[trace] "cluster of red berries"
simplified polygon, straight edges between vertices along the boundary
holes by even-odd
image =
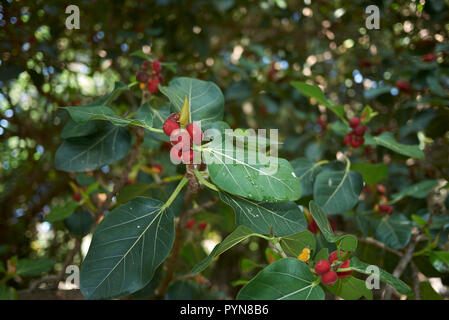
[[[194,123],[189,123],[183,130],[180,126],[179,121],[180,114],[171,114],[165,121],[163,125],[163,130],[166,135],[170,137],[171,142],[173,146],[170,150],[170,156],[172,160],[176,163],[181,162],[185,164],[192,164],[194,157],[194,152],[192,149],[192,144],[200,145],[202,141],[203,137],[203,133],[201,129],[198,125]]]
[[[358,148],[364,144],[365,140],[363,136],[367,130],[366,126],[361,125],[361,121],[359,117],[355,117],[350,120],[349,124],[353,130],[346,135],[344,139],[344,143],[345,145],[349,145],[354,148]]]
[[[329,255],[328,260],[321,260],[316,263],[314,268],[316,273],[321,276],[321,281],[323,285],[330,286],[334,284],[340,278],[342,279],[348,277],[352,272],[351,270],[345,271],[340,271],[339,273],[338,269],[344,269],[349,268],[350,258],[341,263],[338,259],[338,254],[336,250]],[[340,256],[344,254],[340,251]],[[332,269],[338,270],[336,272]]]
[[[393,213],[393,207],[389,205],[385,204],[380,204],[379,207],[379,211],[383,213],[386,213],[390,215]]]
[[[196,220],[193,218],[191,218],[187,223],[186,225],[188,229],[192,229],[196,224]],[[200,231],[204,231],[206,228],[208,224],[206,222],[202,222],[198,224],[198,228]]]
[[[150,93],[157,93],[159,90],[158,85],[163,82],[163,77],[161,73],[161,68],[162,70],[161,64],[157,59],[152,62],[148,61],[143,62],[141,69],[137,72],[136,76],[136,80],[140,83],[140,87],[143,91],[146,87]]]
[[[402,80],[398,80],[397,82],[396,80],[396,85],[400,92],[407,93],[409,93],[411,89],[410,83],[408,81]]]

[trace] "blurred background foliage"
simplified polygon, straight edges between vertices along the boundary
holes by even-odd
[[[306,157],[313,161],[335,158],[335,154],[343,148],[344,133],[332,124],[337,116],[299,93],[289,82],[297,80],[319,85],[332,102],[344,106],[348,118],[358,115],[367,104],[380,114],[368,126],[372,134],[390,130],[401,143],[427,145],[425,160],[405,161],[403,157],[382,149],[361,148],[354,153],[365,161],[389,164],[389,175],[383,182],[389,195],[424,178],[449,179],[448,109],[449,65],[449,0],[415,0],[409,1],[375,0],[366,1],[286,0],[242,1],[238,0],[76,1],[10,1],[1,2],[0,16],[0,260],[6,261],[14,256],[36,258],[49,257],[56,262],[55,270],[59,271],[67,253],[74,246],[72,237],[64,226],[43,221],[52,208],[71,199],[74,190],[68,182],[83,186],[83,176],[55,171],[54,154],[61,142],[60,133],[69,116],[60,107],[86,104],[95,97],[111,91],[115,81],[133,82],[142,62],[141,53],[175,64],[163,67],[164,85],[174,76],[186,76],[215,82],[225,94],[225,119],[232,127],[279,128],[283,155],[289,159]],[[240,247],[220,258],[219,265],[228,271],[211,270],[211,282],[217,285],[214,295],[234,296],[237,289],[228,284],[261,269],[241,257],[261,262],[266,254],[264,243],[253,240],[247,249]],[[206,217],[210,227],[204,231],[209,241],[232,230],[233,214],[224,204],[215,211],[223,214]],[[176,173],[158,151],[159,145],[148,144],[148,152],[139,155],[138,163],[141,167],[159,163]],[[124,160],[90,174],[107,188],[124,167]],[[130,113],[140,105],[140,93],[137,87],[116,101],[121,114]],[[196,281],[185,280],[167,294],[175,296],[181,292],[187,297],[197,297],[204,294]],[[365,29],[365,8],[372,3],[380,8],[380,30]],[[71,4],[79,5],[81,29],[67,30],[65,7]],[[203,249],[190,245],[183,249],[184,262],[192,265],[206,255]],[[425,199],[412,199],[401,204],[401,211],[426,206]],[[29,280],[18,278],[8,282],[19,290],[29,287]],[[339,230],[350,230],[351,224],[337,217]],[[146,182],[142,169],[131,178]],[[397,81],[408,82],[410,89],[402,88]],[[379,259],[367,251],[365,260]],[[429,54],[436,55],[430,62],[422,58]]]

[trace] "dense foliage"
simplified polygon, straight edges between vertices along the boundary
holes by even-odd
[[[449,132],[449,86],[448,1],[303,1],[273,0],[259,1],[190,1],[160,0],[111,2],[79,1],[81,29],[66,29],[66,4],[56,1],[5,1],[0,7],[0,202],[0,299],[56,297],[98,299],[126,298],[137,299],[363,299],[442,299],[448,295],[449,249]],[[380,7],[380,30],[365,29],[365,8],[372,3]],[[80,291],[70,291],[66,279],[72,266],[80,266]],[[250,129],[278,129],[279,138],[255,139]],[[379,271],[380,287],[368,288],[364,283],[374,269]],[[228,140],[231,127],[236,138],[234,153],[218,142]],[[264,152],[267,146],[278,148],[279,158]],[[275,164],[275,171],[267,173],[268,166],[261,158]],[[208,128],[220,134],[209,137]],[[252,150],[259,160],[251,162]]]

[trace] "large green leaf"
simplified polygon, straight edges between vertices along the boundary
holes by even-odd
[[[88,253],[83,263],[81,271],[81,290],[84,296],[89,299],[109,299],[124,296],[135,292],[143,288],[153,277],[154,272],[165,259],[170,252],[174,239],[174,218],[170,208],[164,208],[162,201],[142,197],[138,197],[115,209],[105,217],[95,231],[92,240]]]
[[[422,199],[426,197],[433,189],[437,187],[439,183],[438,182],[437,180],[425,180],[415,184],[414,184],[403,189],[398,193],[393,194],[392,197],[394,202],[396,202],[402,199],[407,196],[410,196],[415,198]]]
[[[365,281],[358,279],[351,276],[343,279],[339,279],[333,286],[328,286],[327,289],[334,294],[346,300],[357,300],[364,297],[372,301],[373,297],[372,291],[366,287]]]
[[[52,270],[54,265],[54,261],[50,259],[44,258],[39,259],[18,259],[16,266],[16,274],[23,277],[28,277],[37,276],[43,273],[48,272]]]
[[[312,200],[309,204],[310,213],[317,224],[324,237],[328,242],[335,243],[340,246],[341,250],[354,252],[357,247],[358,242],[356,237],[352,235],[346,235],[336,236],[333,231],[328,219],[326,215],[320,207]]]
[[[424,158],[424,152],[420,149],[418,145],[410,145],[404,144],[397,142],[392,133],[390,132],[385,132],[378,136],[374,136],[373,139],[376,144],[387,148],[398,153],[409,157],[421,159]]]
[[[284,236],[280,239],[280,244],[285,253],[295,257],[298,257],[301,252],[307,247],[314,251],[316,247],[316,242],[315,237],[310,231],[306,230],[295,234]]]
[[[319,300],[324,300],[324,292],[316,281],[315,277],[306,264],[298,259],[294,258],[284,258],[271,264],[261,271],[247,284],[239,291],[237,299],[242,300]]]
[[[317,174],[321,172],[321,167],[316,165],[315,163],[306,158],[299,158],[290,162],[296,175],[301,182],[302,190],[302,196],[310,196],[313,192],[313,184],[315,180]]]
[[[307,229],[307,223],[303,215],[300,211],[297,204],[291,201],[271,203],[255,201],[225,193],[219,193],[221,199],[233,208],[236,214],[236,224],[245,226],[249,228],[254,232],[262,234],[272,234],[278,236],[283,236],[300,232]]]
[[[179,77],[171,80],[168,87],[159,86],[161,91],[170,101],[174,112],[180,112],[186,96],[190,104],[190,122],[197,121],[201,121],[201,126],[206,127],[213,122],[223,119],[224,109],[224,97],[219,87],[212,82],[205,81],[186,77]]]
[[[114,126],[108,123],[102,130],[92,135],[84,137],[72,138],[65,140],[56,152],[55,159],[56,168],[63,171],[72,172],[77,172],[95,170],[109,164],[121,159],[127,155],[131,148],[131,137],[128,129]]]
[[[213,259],[242,241],[252,236],[256,236],[258,235],[245,226],[238,226],[235,230],[224,239],[221,243],[217,244],[207,258],[203,260],[194,267],[191,272],[196,273],[200,272],[207,268],[213,260]]]
[[[70,118],[64,127],[61,133],[61,138],[66,139],[70,138],[81,137],[91,135],[102,129],[104,125],[103,121],[97,120],[99,121],[91,121],[83,123],[78,123]]]
[[[66,219],[65,219],[64,223],[67,228],[73,236],[81,238],[88,234],[92,228],[94,221],[92,214],[85,210],[76,210],[75,212]]]
[[[54,222],[58,221],[63,220],[70,216],[75,210],[78,207],[79,203],[71,200],[62,206],[59,206],[52,208],[50,212],[46,215],[45,220],[49,222]]]
[[[449,252],[447,251],[432,251],[430,255],[430,261],[434,267],[434,268],[440,272],[449,272]]]
[[[340,105],[334,105],[332,102],[328,101],[319,87],[302,82],[295,81],[290,83],[293,86],[305,96],[310,98],[314,98],[319,104],[324,106],[334,112],[342,121],[346,123],[345,115],[344,106]]]
[[[393,248],[398,249],[402,249],[409,243],[411,235],[412,229],[412,225],[408,219],[404,216],[399,214],[394,215],[385,217],[380,220],[377,224],[375,231],[375,238],[381,241],[387,245]]]
[[[406,284],[401,280],[395,277],[379,267],[379,276],[380,280],[389,284],[395,288],[399,293],[403,294],[407,294],[411,293],[411,291],[407,284]],[[356,257],[352,257],[350,263],[350,267],[354,270],[364,274],[371,275],[370,269],[371,265],[361,261]]]
[[[387,178],[388,174],[388,168],[385,164],[379,163],[381,164],[374,164],[367,162],[356,162],[351,165],[351,169],[360,173],[367,185],[373,186],[377,184],[382,180]]]
[[[216,145],[212,143],[210,146],[203,149],[203,155],[207,164],[211,180],[221,189],[233,194],[258,201],[276,202],[279,201],[294,201],[299,199],[301,195],[301,184],[295,175],[289,162],[285,159],[268,156],[261,161],[260,153],[255,152],[257,159],[253,159],[249,152],[238,147],[234,147],[223,150],[225,144]]]
[[[101,105],[93,106],[89,106],[69,107],[65,108],[69,113],[74,121],[81,124],[94,120],[101,120],[108,121],[117,126],[139,126],[148,129],[152,127],[153,121],[152,114],[149,110],[149,106],[146,104],[139,108],[138,113],[138,119],[134,119],[124,118],[118,115],[110,108],[106,106]]]
[[[326,214],[333,214],[342,213],[351,209],[357,204],[359,196],[363,187],[363,179],[361,174],[357,172],[345,170],[346,171],[337,171],[325,170],[317,175],[314,185],[313,193],[314,199]]]

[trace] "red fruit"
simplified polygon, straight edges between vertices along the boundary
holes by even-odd
[[[343,279],[344,278],[345,278],[352,274],[352,270],[348,270],[350,271],[337,272],[338,277]],[[349,259],[345,261],[339,266],[339,269],[348,268],[349,268],[350,261]]]
[[[385,186],[384,186],[381,184],[377,184],[376,186],[376,190],[379,194],[384,195],[386,193],[386,189]]]
[[[182,150],[175,148],[177,147],[172,147],[172,149],[170,151],[170,157],[172,162],[176,164],[179,164],[181,162],[182,154],[183,153]]]
[[[204,231],[206,228],[208,224],[205,222],[203,222],[198,225],[199,230]]]
[[[180,114],[178,113],[173,113],[169,115],[167,119],[172,119],[178,122],[180,117]]]
[[[392,214],[393,212],[393,207],[389,205],[385,204],[381,204],[379,207],[379,210],[384,213]]]
[[[316,220],[312,220],[312,221],[308,223],[308,230],[314,234],[316,234],[318,230],[318,227],[315,221]]]
[[[152,168],[155,173],[160,174],[162,173],[162,166],[159,164],[156,164],[152,165]]]
[[[149,61],[144,61],[142,64],[142,69],[147,70],[151,67],[151,62]]]
[[[343,141],[345,145],[350,145],[352,140],[353,132],[348,133],[345,137],[344,140],[345,141]]]
[[[357,148],[363,145],[365,141],[363,137],[359,137],[353,136],[350,142],[351,147],[356,148]]]
[[[173,131],[179,129],[180,127],[178,123],[174,120],[169,118],[167,119],[166,119],[163,125],[163,129],[164,133],[168,136],[170,136]]]
[[[331,267],[330,263],[326,260],[319,260],[315,265],[315,272],[320,275],[327,273],[330,269]]]
[[[409,82],[402,80],[400,80],[396,82],[396,85],[400,91],[406,93],[410,92],[410,86]]]
[[[366,192],[368,193],[372,192],[372,190],[370,186],[366,185],[365,185],[363,189],[365,193]]]
[[[170,136],[170,140],[172,144],[172,145],[176,145],[177,149],[186,151],[190,149],[191,145],[191,138],[189,134],[186,130],[182,129],[178,129],[174,131],[173,130]]]
[[[338,279],[337,273],[335,271],[331,270],[321,276],[321,281],[323,285],[330,286],[334,284]]]
[[[203,138],[203,134],[201,129],[198,125],[194,123],[191,123],[186,126],[186,129],[192,139],[194,144],[198,145],[201,144],[202,138]]]
[[[352,128],[354,128],[358,126],[358,124],[359,126],[361,122],[359,118],[357,117],[355,117],[351,119],[349,123]]]
[[[329,256],[329,258],[328,259],[331,264],[336,261],[337,261],[338,257],[337,251],[333,251]],[[342,251],[340,251],[340,256],[343,255],[344,252]]]
[[[138,71],[140,72],[137,72],[136,76],[136,80],[141,83],[147,83],[149,79],[149,74],[147,72],[143,71]]]
[[[361,137],[363,137],[367,129],[367,127],[359,125],[358,126],[354,128],[354,131],[353,129],[355,135]]]
[[[195,219],[191,218],[193,219],[188,220],[187,224],[186,225],[188,229],[194,228],[192,227],[194,226],[196,222]]]
[[[161,65],[159,61],[158,60],[154,60],[156,61],[153,61],[152,66],[152,68],[155,73],[159,73],[161,70]]]
[[[77,202],[79,202],[81,199],[81,195],[78,193],[72,195],[72,199]]]
[[[157,78],[152,78],[148,83],[147,87],[149,92],[153,93],[157,93],[159,90],[158,86],[159,84],[159,79]]]
[[[182,163],[187,164],[192,164],[193,162],[194,156],[194,152],[193,150],[189,150],[187,151],[183,151],[182,154],[181,159]]]
[[[437,58],[435,54],[431,53],[430,53],[428,54],[427,54],[422,57],[422,61],[425,62],[430,62],[436,60],[436,58]]]

